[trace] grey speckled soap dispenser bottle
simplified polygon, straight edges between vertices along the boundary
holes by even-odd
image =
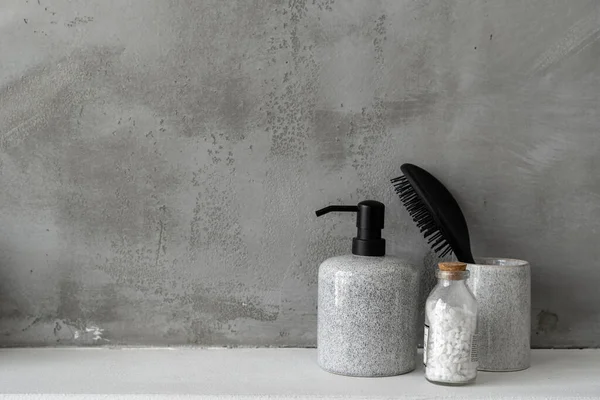
[[[419,268],[396,257],[385,256],[385,240],[380,237],[384,224],[385,206],[380,202],[369,200],[360,203],[356,206],[330,206],[316,212],[318,216],[332,212],[357,212],[358,235],[353,239],[352,254],[330,258],[324,261],[319,267],[318,298],[318,363],[324,370],[341,375],[369,377],[399,375],[413,370],[416,365],[417,337],[417,317],[419,278]]]

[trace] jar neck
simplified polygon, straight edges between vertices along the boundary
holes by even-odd
[[[457,280],[453,279],[438,279],[438,285],[442,286],[443,287],[450,287],[465,286],[466,288],[466,279]]]

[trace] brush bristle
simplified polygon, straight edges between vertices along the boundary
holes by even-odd
[[[426,206],[422,201],[408,180],[405,176],[392,179],[391,181],[397,194],[413,220],[424,236],[433,250],[438,253],[440,258],[445,256],[452,251],[451,247],[447,240],[432,217]]]

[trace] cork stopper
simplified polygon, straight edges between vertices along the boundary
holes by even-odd
[[[460,271],[465,271],[466,269],[466,263],[460,262],[442,262],[438,264],[440,270],[443,271],[455,272]]]
[[[442,262],[438,264],[439,268],[436,274],[437,278],[448,280],[463,280],[468,278],[470,272],[466,270],[467,264],[462,262]]]

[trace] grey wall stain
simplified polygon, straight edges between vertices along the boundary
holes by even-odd
[[[475,254],[523,258],[531,262],[533,278],[533,347],[597,347],[600,320],[594,263],[600,256],[595,242],[600,216],[598,110],[600,41],[597,27],[598,3],[591,0],[548,4],[540,0],[491,6],[489,2],[342,2],[330,0],[132,1],[125,7],[94,0],[46,5],[35,2],[2,5],[10,18],[0,20],[0,44],[5,62],[0,75],[0,345],[134,345],[315,346],[316,334],[317,267],[325,258],[350,251],[355,222],[342,216],[316,220],[313,210],[331,203],[355,203],[368,197],[384,201],[388,207],[385,235],[390,254],[400,254],[423,265],[421,305],[434,283],[435,259],[388,185],[404,161],[423,165],[447,184],[459,200],[469,222]],[[578,293],[564,298],[554,293]]]
[[[353,135],[356,121],[355,116],[342,110],[316,110],[314,118],[314,127],[315,137],[318,142],[317,149],[319,153],[319,159],[328,169],[339,170],[343,169],[350,154],[349,144],[347,139]]]
[[[537,325],[536,334],[542,334],[549,333],[557,329],[559,320],[558,315],[549,311],[541,310],[536,317],[537,321]]]
[[[75,321],[82,316],[82,311],[79,304],[79,300],[81,295],[81,285],[79,282],[71,280],[66,276],[65,279],[60,281],[59,288],[59,304],[56,313],[58,318],[62,319]]]
[[[208,295],[199,295],[193,296],[193,307],[196,309],[208,314],[216,315],[218,320],[225,322],[238,318],[247,318],[262,321],[276,321],[278,314],[277,310],[271,312],[267,311],[263,308],[258,307],[249,299],[242,301],[232,301],[231,298],[221,299]]]
[[[390,122],[393,123],[400,124],[409,119],[418,117],[419,116],[426,116],[432,113],[432,109],[436,102],[438,95],[434,93],[424,93],[426,92],[409,95],[405,98],[395,101],[390,101],[385,103],[385,107],[390,116]]]

